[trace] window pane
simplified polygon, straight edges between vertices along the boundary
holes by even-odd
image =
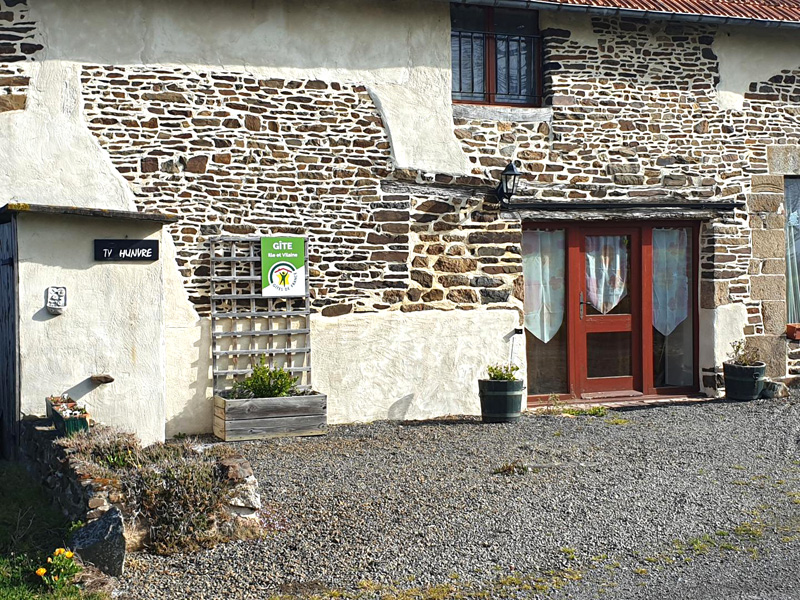
[[[536,75],[533,69],[533,58],[535,46],[532,36],[538,33],[537,13],[533,11],[495,9],[494,27],[496,34],[496,61],[497,65],[496,101],[504,104],[530,103],[535,92],[535,83]]]
[[[528,376],[528,394],[564,393],[568,392],[567,367],[567,326],[565,316],[566,237],[565,230],[530,230],[523,233],[522,241],[524,289],[524,314]]]
[[[485,37],[484,33],[486,26],[485,8],[479,7],[451,6],[451,47],[452,85],[453,99],[462,100],[485,101],[485,71],[484,67],[486,54]]]
[[[612,333],[593,333],[587,334],[587,374],[589,378],[628,376],[632,375],[631,360],[631,332],[614,332]]]
[[[693,355],[694,351],[693,334],[693,320],[691,315],[666,337],[657,329],[653,327],[654,387],[688,387],[694,385],[694,370]]]
[[[800,177],[787,177],[785,181],[786,231],[787,245],[786,249],[787,293],[787,318],[789,323],[800,323]]]
[[[692,304],[691,231],[687,228],[654,228],[652,248],[653,256],[653,296],[653,345],[654,387],[677,386],[691,386],[694,382],[694,334]]]
[[[527,371],[527,381],[528,395],[548,395],[552,393],[568,393],[567,347],[568,341],[566,320],[564,321],[555,335],[546,344],[525,328]]]
[[[630,265],[629,254],[630,240],[629,236],[585,236],[586,274],[586,314],[631,314],[631,301],[628,292],[628,281],[630,281]]]

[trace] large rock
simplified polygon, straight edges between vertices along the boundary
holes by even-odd
[[[74,533],[70,540],[70,548],[78,554],[84,562],[90,563],[100,570],[109,575],[120,576],[123,572],[126,548],[123,519],[119,509],[114,507],[97,520],[89,523]]]
[[[233,485],[228,502],[228,510],[235,516],[255,519],[262,506],[258,489],[258,484],[250,464],[243,456],[233,456],[219,461],[223,476]]]

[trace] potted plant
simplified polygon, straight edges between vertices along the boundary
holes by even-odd
[[[267,438],[289,436],[320,435],[326,433],[327,417],[327,395],[297,389],[298,378],[282,367],[268,367],[263,359],[244,380],[234,383],[231,389],[214,397],[214,435],[226,441],[262,439]]]
[[[519,367],[510,365],[493,365],[488,367],[488,379],[479,380],[479,392],[481,408],[482,421],[486,423],[515,422],[520,418],[523,382],[515,377]]]
[[[764,388],[766,364],[759,360],[757,353],[753,348],[746,348],[744,339],[732,343],[732,352],[729,360],[723,363],[723,368],[726,397],[735,400],[755,400],[760,396]]]
[[[62,436],[69,436],[80,431],[88,431],[89,427],[89,420],[90,416],[84,407],[79,406],[66,395],[60,397],[56,396],[47,397],[46,402],[47,416],[51,419],[56,430]]]

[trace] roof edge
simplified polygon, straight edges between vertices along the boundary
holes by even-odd
[[[67,215],[87,217],[150,222],[165,224],[178,221],[179,217],[155,212],[142,212],[102,209],[75,207],[77,206],[47,205],[13,202],[0,207],[0,218],[8,215],[26,213],[57,215]]]
[[[461,4],[491,6],[510,8],[523,8],[561,12],[571,12],[612,16],[640,18],[649,18],[659,20],[676,21],[722,25],[754,26],[771,28],[790,29],[800,29],[800,21],[779,20],[713,15],[697,13],[683,13],[615,7],[602,7],[586,5],[568,4],[553,1],[541,0],[451,0],[452,3]]]

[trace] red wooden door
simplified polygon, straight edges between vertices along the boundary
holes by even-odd
[[[583,227],[571,230],[569,251],[570,277],[569,321],[573,335],[574,361],[572,367],[573,394],[586,397],[603,392],[618,392],[620,396],[630,392],[642,392],[642,281],[641,228],[601,228]]]

